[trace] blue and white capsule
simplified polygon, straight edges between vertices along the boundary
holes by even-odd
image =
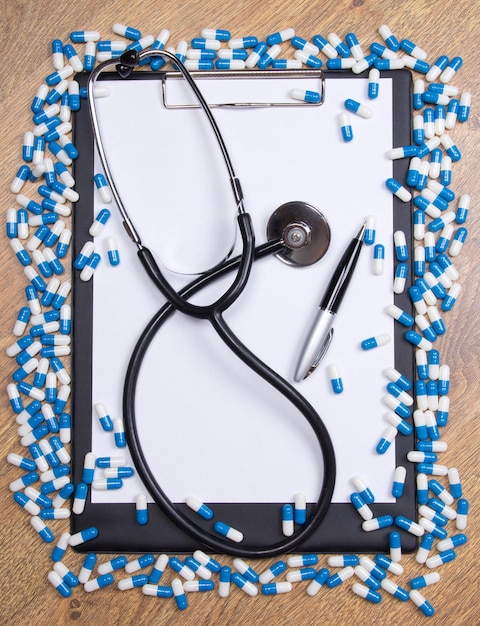
[[[362,499],[366,504],[372,504],[375,500],[374,494],[365,482],[360,476],[356,476],[352,478],[352,482],[357,491]]]
[[[384,269],[385,251],[385,247],[381,244],[377,244],[374,246],[373,255],[372,270],[375,275],[379,275],[383,274]]]
[[[329,570],[326,568],[322,568],[310,582],[307,588],[307,594],[310,596],[315,596],[326,582],[330,576]]]
[[[469,502],[464,498],[459,498],[457,505],[457,515],[455,523],[458,530],[465,530],[467,526],[469,506]]]
[[[204,566],[208,569],[214,573],[220,572],[221,568],[220,563],[202,551],[201,550],[197,550],[193,553],[193,557]]]
[[[114,576],[110,573],[107,574],[101,575],[96,578],[88,580],[83,587],[84,591],[89,592],[93,592],[106,587],[114,583]]]
[[[366,351],[369,350],[386,345],[391,341],[391,336],[387,333],[382,333],[375,336],[370,337],[361,341],[361,348]]]
[[[361,497],[359,493],[355,492],[350,495],[350,500],[360,515],[364,520],[368,520],[373,518],[373,513],[369,506],[364,501]]]
[[[350,115],[344,112],[339,114],[338,119],[340,127],[341,135],[344,142],[349,142],[353,140],[353,130],[351,124]]]
[[[259,42],[261,43],[257,43],[245,62],[245,67],[252,69],[258,65],[258,63],[267,50],[268,46],[264,41]]]
[[[365,55],[361,47],[355,34],[351,32],[346,35],[345,39],[346,43],[350,50],[351,54],[357,62],[363,59]]]
[[[327,579],[325,584],[330,588],[334,588],[338,586],[354,575],[354,568],[351,566],[347,566],[342,569],[338,572],[332,575]],[[365,525],[368,522],[364,522]]]
[[[89,234],[93,237],[97,236],[101,233],[109,219],[112,213],[107,209],[103,208],[96,216],[94,221],[89,229]]]
[[[236,543],[239,543],[243,541],[243,533],[240,531],[223,522],[219,521],[214,524],[214,531]]]
[[[294,532],[294,507],[290,504],[284,504],[282,507],[282,533],[286,536],[292,536]]]
[[[294,99],[308,103],[313,104],[319,104],[321,101],[321,97],[320,93],[315,91],[296,88],[290,91],[290,96]]]
[[[142,37],[141,31],[132,27],[118,23],[115,23],[112,28],[113,32],[118,35],[122,36],[136,42],[138,40]]]
[[[109,204],[112,200],[112,196],[110,188],[107,181],[105,177],[102,173],[98,173],[94,175],[94,182],[99,194],[102,202]]]
[[[368,99],[374,99],[378,98],[380,85],[379,81],[380,77],[380,73],[378,69],[372,67],[369,72],[368,85]]]
[[[294,497],[294,518],[295,524],[302,525],[306,523],[307,515],[307,509],[306,498],[305,494],[301,493],[297,493]]]
[[[185,502],[190,509],[194,511],[203,518],[207,520],[212,519],[214,515],[212,509],[205,504],[199,499],[193,496],[187,497]]]
[[[285,562],[280,560],[275,563],[270,567],[259,575],[259,582],[262,584],[267,584],[271,582],[275,578],[286,571],[287,565]]]
[[[455,221],[458,224],[464,224],[467,219],[470,206],[470,201],[471,199],[469,194],[462,194],[459,201],[456,214]]]
[[[376,447],[376,452],[379,454],[385,454],[394,440],[398,433],[397,428],[393,426],[389,426],[382,434],[380,439]]]
[[[458,113],[458,121],[463,123],[467,121],[469,117],[470,113],[471,103],[471,92],[463,92],[460,98]]]
[[[445,84],[450,82],[462,65],[463,64],[463,60],[460,56],[456,56],[451,60],[443,70],[439,77],[440,82]]]
[[[375,517],[369,520],[365,520],[362,524],[362,529],[367,532],[371,532],[383,528],[389,527],[393,525],[393,520],[392,516],[388,515],[382,515],[384,516]]]
[[[259,44],[257,36],[245,36],[247,37],[228,39],[228,47],[232,49],[254,48]]]
[[[403,202],[409,202],[412,197],[411,193],[404,187],[401,184],[401,183],[394,178],[388,178],[385,182],[386,187],[397,197]]]
[[[231,582],[232,582],[245,593],[250,596],[256,596],[258,593],[258,589],[253,583],[244,578],[240,573],[236,572],[231,575]]]
[[[257,64],[259,69],[266,69],[270,65],[271,65],[274,59],[277,58],[281,51],[281,47],[277,44],[274,44],[265,51],[260,58]]]
[[[332,389],[335,394],[339,394],[343,392],[344,386],[343,388],[343,383],[338,367],[334,364],[330,364],[327,369],[328,375]]]

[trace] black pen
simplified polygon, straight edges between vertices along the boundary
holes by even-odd
[[[360,253],[366,228],[366,221],[360,230],[347,247],[330,281],[316,313],[315,318],[304,343],[296,369],[294,379],[298,382],[308,377],[318,365],[326,352],[332,340],[334,331],[333,326],[334,320],[345,294],[354,272]]]

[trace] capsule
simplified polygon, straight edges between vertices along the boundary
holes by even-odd
[[[307,594],[310,596],[315,596],[319,592],[321,588],[329,578],[330,576],[329,570],[323,567],[310,582],[307,588]]]
[[[388,422],[397,429],[397,431],[406,436],[411,434],[413,429],[411,425],[395,413],[392,410],[386,413],[385,417]]]
[[[248,580],[253,583],[258,582],[259,578],[258,574],[256,573],[254,569],[250,566],[243,560],[239,558],[235,558],[233,561],[233,565],[238,572]]]
[[[17,212],[15,208],[7,208],[6,227],[6,233],[8,238],[13,239],[18,237],[18,229]]]
[[[352,477],[352,482],[359,494],[362,500],[367,504],[372,504],[375,500],[374,494],[368,486],[367,486],[362,478],[358,476]]]
[[[467,526],[469,503],[465,498],[461,498],[458,500],[457,507],[456,528],[459,530],[465,530]]]
[[[246,36],[248,37],[229,39],[228,42],[228,47],[232,49],[255,48],[258,44],[258,38],[254,36]]]
[[[190,495],[185,501],[188,507],[190,508],[203,518],[208,520],[213,518],[213,511],[206,505],[197,498]]]
[[[348,112],[352,112],[366,119],[373,117],[373,112],[370,108],[363,104],[353,99],[347,99],[344,101],[344,105]]]
[[[471,92],[463,92],[460,98],[458,113],[458,121],[463,123],[467,121],[469,117],[470,113],[471,101]]]
[[[122,488],[123,484],[122,479],[118,478],[105,478],[103,479],[97,479],[93,480],[92,485],[93,490],[116,490]]]
[[[454,257],[458,256],[468,235],[468,230],[463,227],[457,230],[450,245],[449,252],[450,256]]]
[[[433,569],[442,566],[442,565],[455,559],[456,558],[456,554],[454,550],[450,549],[450,550],[445,551],[428,558],[425,563],[428,568]]]
[[[204,580],[210,580],[212,577],[212,572],[195,559],[190,556],[185,559],[185,565],[191,570],[195,573],[195,575],[199,577]]]
[[[361,345],[362,350],[368,350],[385,345],[390,342],[391,338],[388,333],[383,333],[376,336],[373,336],[364,340],[362,340]]]
[[[290,91],[290,96],[294,99],[308,103],[315,104],[320,103],[321,98],[320,93],[310,90],[295,88]]]
[[[364,62],[364,60],[357,62],[354,58],[348,57],[350,58],[342,58],[328,59],[326,64],[328,69],[336,70],[341,69],[352,69],[354,72],[358,64]],[[306,63],[311,67],[317,67],[317,68],[322,66],[322,62],[314,57],[310,55],[309,60],[315,59],[316,63]],[[296,55],[300,53],[295,53]]]
[[[63,335],[69,335],[71,330],[72,322],[72,310],[69,304],[65,304],[60,307],[60,333]]]
[[[15,453],[10,453],[7,457],[7,461],[11,464],[28,471],[33,471],[36,469],[36,465],[34,461],[22,456]]]
[[[294,532],[294,511],[293,506],[289,504],[282,505],[282,533],[286,536],[292,536]]]
[[[372,519],[366,520],[362,523],[362,529],[367,532],[369,532],[388,527],[393,525],[393,520],[392,516],[388,515],[384,515]]]
[[[101,575],[96,578],[88,580],[83,587],[84,591],[88,592],[92,592],[105,587],[111,584],[113,584],[114,580],[114,576],[110,573]]]
[[[262,584],[266,584],[270,583],[273,579],[281,574],[286,571],[287,565],[284,561],[278,561],[269,568],[261,574],[259,576],[259,582]]]
[[[281,49],[278,44],[274,44],[274,45],[268,48],[265,53],[261,56],[259,61],[258,61],[257,65],[259,69],[266,69],[280,53]]]
[[[355,34],[350,32],[346,35],[345,39],[346,43],[350,50],[351,54],[357,62],[364,58],[364,54],[362,49]]]
[[[461,498],[463,494],[462,487],[460,480],[458,469],[454,467],[450,467],[448,471],[448,478],[450,487],[450,491],[452,495],[455,499]]]
[[[440,136],[440,142],[442,146],[445,150],[447,154],[452,160],[454,162],[458,162],[461,158],[461,154],[459,149],[454,143],[452,139],[448,134],[444,133],[444,134]]]
[[[379,275],[383,274],[384,268],[385,251],[385,247],[381,244],[376,244],[374,248],[373,257],[373,262],[372,267],[374,275]]]
[[[231,580],[234,584],[248,595],[251,596],[256,596],[258,593],[258,589],[253,583],[244,578],[240,573],[236,572],[231,575]]]
[[[433,531],[433,527],[427,526],[423,520],[426,520],[438,526],[445,526],[448,522],[448,518],[442,514],[436,511],[430,507],[426,505],[421,505],[418,510],[419,514],[423,517],[420,518],[420,524],[425,528],[426,532],[429,532],[435,536],[443,537],[439,535]]]
[[[93,237],[98,236],[102,231],[105,225],[109,219],[111,215],[110,211],[105,208],[98,213],[89,229],[89,234]]]
[[[92,277],[101,260],[100,254],[94,252],[88,259],[80,274],[80,279],[85,282],[88,282]]]
[[[369,70],[368,89],[368,99],[376,99],[379,94],[379,83],[380,73],[378,69],[374,68]]]
[[[98,457],[96,460],[96,466],[103,469],[105,468],[120,467],[126,465],[127,461],[124,457]]]
[[[412,197],[410,192],[404,187],[394,178],[388,178],[385,183],[387,188],[397,197],[403,202],[409,202]]]
[[[161,554],[157,559],[149,575],[149,584],[157,586],[168,564],[169,558],[167,554]]]
[[[373,518],[373,513],[368,504],[366,504],[358,493],[355,492],[351,494],[350,499],[352,503],[360,515],[364,520],[369,520]]]
[[[95,539],[98,535],[98,529],[95,527],[89,527],[85,529],[72,535],[69,540],[69,545],[73,547],[80,545],[88,541]]]
[[[389,426],[383,433],[376,447],[376,452],[379,454],[384,454],[389,448],[391,444],[394,440],[398,432],[397,428],[393,426]]]
[[[466,222],[470,206],[470,194],[463,194],[460,198],[457,209],[455,221],[458,224],[463,224]]]
[[[332,389],[335,394],[339,394],[343,392],[343,382],[338,369],[336,365],[333,364],[327,367],[328,374]]]
[[[402,496],[404,491],[406,475],[406,470],[403,466],[398,466],[395,470],[393,483],[391,492],[393,497],[398,498]]]
[[[243,534],[238,530],[234,528],[223,522],[218,521],[214,525],[214,530],[221,535],[237,543],[243,541]]]
[[[351,566],[346,566],[338,572],[326,579],[326,584],[329,588],[333,588],[338,586],[354,575],[354,568]]]
[[[294,520],[296,524],[303,525],[306,521],[307,512],[306,501],[306,496],[301,493],[296,493],[294,499]]]
[[[350,120],[350,115],[347,113],[340,113],[338,117],[342,138],[344,142],[349,142],[353,140],[353,132]]]
[[[114,440],[116,447],[122,448],[126,447],[126,440],[124,427],[122,418],[115,418],[113,421]]]
[[[100,403],[95,403],[94,408],[98,419],[101,426],[104,431],[109,432],[113,431],[113,423],[109,414],[104,404]]]
[[[128,562],[125,566],[125,571],[130,574],[134,573],[142,569],[154,564],[156,558],[151,554],[146,554],[138,558]]]
[[[384,310],[392,317],[396,320],[403,325],[407,327],[414,325],[414,318],[399,307],[395,305],[390,305]]]
[[[251,52],[246,61],[245,64],[247,68],[251,69],[257,66],[261,58],[266,51],[268,47],[265,42],[261,42],[256,44],[253,51]]]
[[[31,524],[36,531],[43,540],[43,541],[47,543],[51,543],[54,539],[54,535],[53,534],[40,517],[36,516],[32,516],[30,520]]]
[[[454,500],[453,496],[435,479],[431,479],[428,483],[429,488],[442,502],[449,506],[449,505],[453,504]]]

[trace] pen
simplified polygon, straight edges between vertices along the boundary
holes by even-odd
[[[357,263],[363,242],[363,238],[366,227],[366,221],[360,230],[347,247],[329,283],[325,293],[316,313],[313,323],[308,333],[299,358],[294,377],[297,382],[307,378],[316,368],[328,349],[334,334],[333,325],[335,318],[352,277]]]

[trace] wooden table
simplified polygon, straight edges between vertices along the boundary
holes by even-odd
[[[441,54],[462,56],[465,63],[454,82],[462,90],[472,91],[473,107],[469,122],[454,129],[454,137],[464,157],[454,168],[453,188],[457,194],[470,193],[473,205],[468,219],[469,237],[463,252],[455,262],[463,288],[457,306],[446,317],[448,332],[438,342],[443,360],[451,366],[451,418],[443,436],[450,446],[441,461],[460,469],[465,494],[471,504],[468,547],[459,548],[457,560],[440,569],[442,580],[425,593],[437,611],[429,623],[472,626],[479,623],[477,555],[480,547],[477,505],[480,497],[478,461],[480,452],[478,326],[477,303],[479,283],[477,273],[479,222],[477,204],[480,193],[478,170],[479,95],[480,33],[477,4],[474,0],[431,2],[424,0],[363,0],[311,2],[259,2],[255,0],[213,2],[209,0],[180,3],[171,0],[155,3],[125,0],[69,2],[62,0],[6,0],[1,11],[1,39],[4,62],[1,71],[1,193],[3,212],[15,203],[8,186],[21,163],[21,146],[24,131],[31,126],[30,103],[38,86],[51,71],[50,41],[56,37],[66,41],[71,30],[99,30],[104,38],[112,37],[111,24],[119,21],[155,35],[163,28],[171,30],[173,42],[198,36],[202,27],[229,28],[235,37],[255,34],[260,38],[287,27],[295,27],[297,34],[306,38],[335,31],[342,36],[353,30],[363,46],[379,39],[377,28],[386,22],[397,36],[413,40],[428,51],[431,62]],[[412,603],[404,604],[386,594],[379,607],[359,599],[346,588],[323,590],[314,598],[307,597],[304,584],[285,596],[249,598],[236,588],[227,600],[221,600],[216,593],[191,596],[188,611],[180,614],[172,601],[147,598],[138,590],[124,592],[105,590],[90,594],[77,589],[70,599],[62,599],[45,578],[50,566],[50,551],[30,528],[26,513],[13,503],[7,486],[19,473],[4,460],[10,451],[20,452],[12,413],[5,393],[0,400],[2,453],[1,470],[2,511],[0,623],[26,625],[81,623],[164,624],[182,623],[217,624],[353,624],[379,620],[393,624],[416,624],[425,619]],[[2,276],[2,348],[1,367],[2,389],[6,388],[14,366],[3,350],[13,342],[12,327],[24,295],[25,279],[4,235],[1,240]],[[408,574],[398,580],[404,585],[421,570],[411,554],[402,560]],[[78,572],[82,557],[70,552],[65,562]],[[65,522],[51,522],[53,530],[65,529]],[[262,571],[268,562],[257,564]]]

